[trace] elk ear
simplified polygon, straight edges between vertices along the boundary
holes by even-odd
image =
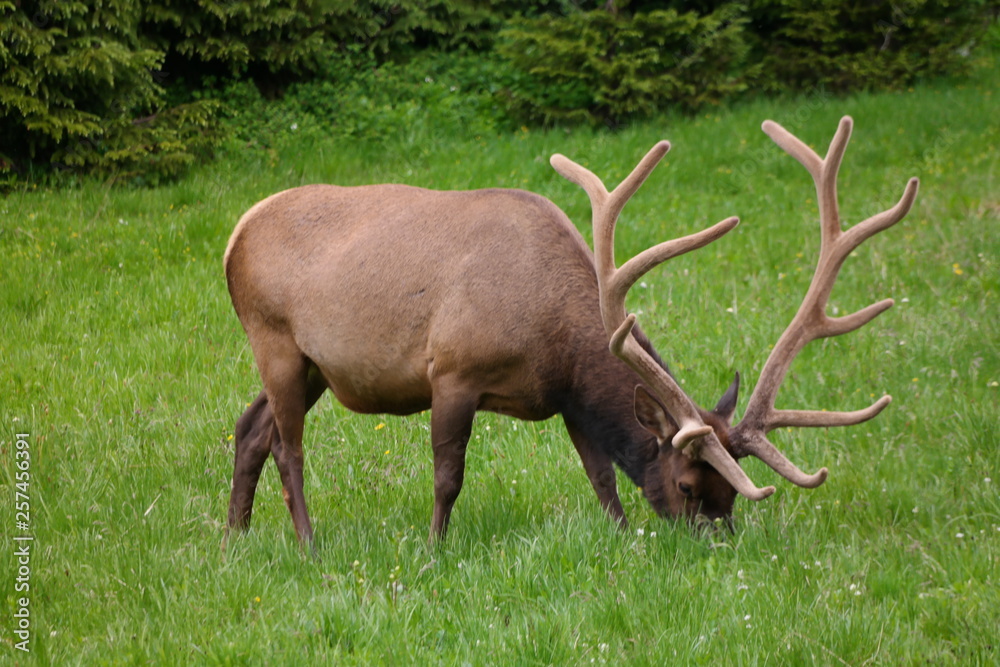
[[[740,382],[740,377],[737,371],[734,380],[730,386],[721,398],[713,411],[713,412],[731,425],[737,404]]]
[[[642,427],[655,436],[660,444],[669,443],[677,432],[678,428],[661,403],[650,392],[640,385],[635,387],[634,406],[635,416]]]

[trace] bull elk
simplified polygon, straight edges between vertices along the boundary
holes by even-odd
[[[713,242],[739,224],[731,217],[703,231],[651,247],[615,268],[613,228],[622,209],[671,146],[660,141],[611,193],[593,173],[559,154],[550,159],[555,170],[587,191],[593,208],[594,254],[565,214],[546,198],[519,190],[434,191],[400,185],[345,187],[314,185],[282,191],[256,204],[239,220],[226,249],[224,265],[233,305],[250,343],[265,388],[236,422],[234,471],[228,517],[230,530],[248,527],[259,476],[269,454],[274,457],[298,539],[309,543],[313,534],[303,492],[303,431],[305,414],[328,388],[352,412],[406,414],[430,409],[435,493],[430,539],[442,538],[463,483],[466,449],[476,412],[484,410],[537,421],[560,413],[601,505],[616,522],[627,524],[616,487],[615,464],[638,486],[660,515],[729,519],[737,492],[756,501],[771,495],[774,486],[756,487],[736,461],[753,454],[790,482],[811,489],[826,480],[827,468],[806,475],[768,441],[767,432],[782,426],[823,427],[857,424],[875,416],[892,400],[886,395],[864,410],[837,412],[774,409],[776,395],[794,357],[809,341],[857,330],[893,304],[890,298],[841,318],[826,315],[827,300],[844,259],[863,241],[904,218],[914,201],[919,181],[911,178],[898,204],[842,232],[835,183],[853,121],[843,118],[824,159],[776,123],[765,121],[763,130],[812,174],[817,190],[822,240],[818,265],[802,305],[768,357],[741,421],[733,427],[740,375],[710,412],[700,408],[684,393],[625,307],[626,292],[641,276],[661,262]]]

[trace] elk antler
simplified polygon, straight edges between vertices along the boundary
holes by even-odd
[[[722,445],[711,427],[704,423],[696,406],[665,369],[645,352],[631,333],[635,322],[635,315],[626,316],[625,297],[631,286],[643,275],[657,265],[671,258],[699,248],[719,238],[739,224],[738,218],[730,217],[701,232],[664,242],[643,251],[617,269],[614,257],[614,228],[623,207],[646,179],[656,165],[671,148],[668,142],[662,141],[654,146],[619,186],[609,193],[601,180],[590,171],[561,155],[553,155],[550,162],[559,173],[585,190],[592,203],[595,257],[600,296],[600,309],[612,352],[632,367],[655,392],[679,426],[679,430],[672,440],[672,445],[693,459],[707,461],[740,493],[754,500],[762,499],[774,493],[774,487],[757,488]]]
[[[774,347],[766,362],[742,420],[729,434],[734,457],[752,455],[762,460],[788,480],[800,486],[810,488],[820,485],[828,477],[825,467],[810,476],[788,461],[766,436],[769,431],[784,426],[823,427],[857,424],[874,417],[892,400],[887,394],[866,409],[849,412],[778,410],[774,408],[776,394],[794,358],[804,346],[812,340],[839,335],[858,329],[892,306],[894,300],[886,299],[844,317],[832,318],[826,314],[827,302],[841,266],[848,255],[867,239],[900,221],[909,212],[917,193],[919,180],[911,177],[899,202],[891,208],[875,215],[845,231],[841,229],[837,192],[837,175],[852,130],[853,120],[847,116],[841,119],[825,158],[821,158],[800,140],[776,123],[766,120],[761,127],[783,150],[796,159],[809,171],[815,182],[819,207],[821,238],[819,260],[808,291],[797,313]]]

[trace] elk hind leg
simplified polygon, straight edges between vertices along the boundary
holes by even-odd
[[[237,421],[234,434],[235,440],[235,459],[228,515],[228,530],[243,530],[249,527],[255,494],[261,472],[267,458],[271,453],[273,444],[279,437],[273,413],[267,400],[266,392],[261,391],[257,398],[249,406]]]
[[[256,490],[263,467],[276,444],[280,447],[280,438],[276,422],[265,391],[261,392],[237,421],[235,429],[235,462],[228,516],[228,530],[243,530],[249,527]],[[327,384],[315,368],[308,376],[306,400],[306,411],[310,410],[327,388]]]
[[[272,413],[278,436],[270,441],[272,454],[277,465],[281,479],[283,495],[300,542],[311,544],[313,533],[306,506],[303,488],[303,459],[302,438],[306,411],[311,407],[309,385],[317,381],[318,371],[312,363],[299,349],[290,335],[274,333],[264,339],[251,342],[264,385],[268,404]]]

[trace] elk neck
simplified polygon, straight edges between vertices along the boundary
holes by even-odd
[[[635,416],[634,399],[635,386],[644,384],[636,373],[609,351],[602,328],[598,335],[589,337],[590,343],[581,341],[572,385],[565,397],[560,411],[567,423],[603,452],[639,487],[645,486],[650,466],[655,464],[659,452],[655,437],[641,427]],[[638,341],[658,362],[662,362],[644,334],[637,327],[634,332]]]

